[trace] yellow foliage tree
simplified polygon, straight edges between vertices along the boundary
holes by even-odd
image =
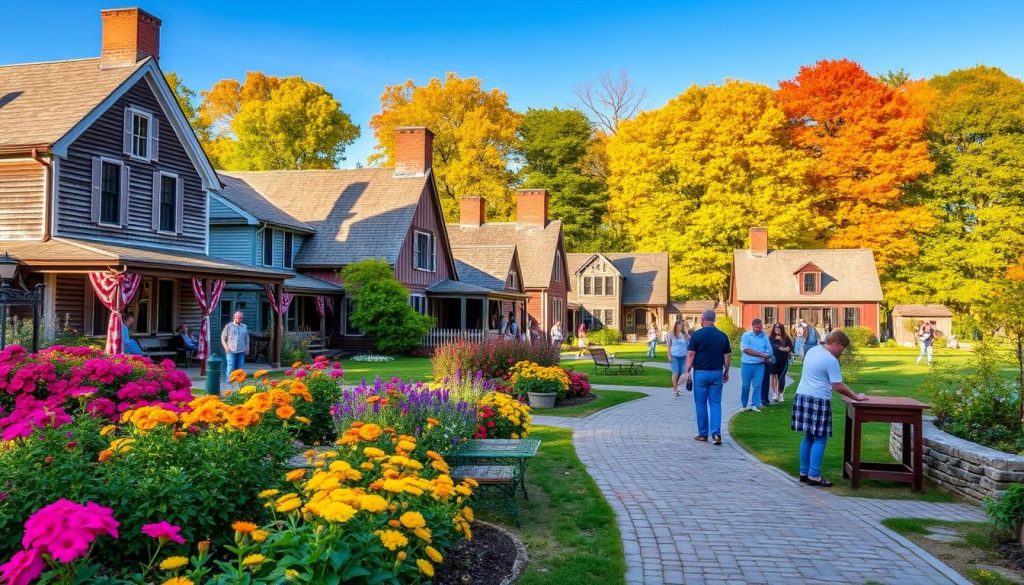
[[[818,233],[829,226],[812,211],[819,199],[809,187],[808,176],[812,161],[799,149],[790,144],[786,130],[787,121],[768,86],[746,82],[730,81],[721,86],[692,87],[662,107],[622,123],[607,144],[609,175],[609,217],[627,232],[637,251],[668,251],[673,268],[671,290],[675,298],[726,298],[733,250],[745,247],[750,226],[768,226],[773,248],[813,246]]]
[[[517,144],[516,132],[521,116],[509,108],[507,95],[499,89],[483,90],[479,78],[461,78],[449,72],[443,81],[434,77],[427,85],[417,86],[411,81],[387,87],[381,97],[381,111],[372,117],[370,123],[377,140],[376,152],[368,159],[371,164],[394,165],[394,129],[404,126],[425,126],[434,133],[433,152],[433,171],[447,221],[457,221],[460,198],[464,196],[484,196],[488,201],[490,219],[508,219],[513,213],[512,187],[515,177],[509,168],[509,162]]]

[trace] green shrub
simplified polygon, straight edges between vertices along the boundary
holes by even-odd
[[[393,268],[383,260],[366,260],[345,267],[342,271],[342,279],[353,300],[354,309],[351,318],[353,325],[362,331],[375,336],[375,347],[379,352],[387,354],[404,353],[418,347],[423,337],[433,326],[433,319],[419,313],[408,304],[409,292],[395,277]]]
[[[877,347],[879,344],[879,340],[869,328],[856,326],[858,327],[851,327],[843,328],[842,331],[850,338],[852,345],[860,348],[869,347]]]
[[[886,348],[896,348],[900,347],[899,343],[894,339],[890,338],[880,344],[881,347]]]
[[[594,345],[601,345],[601,346],[618,344],[622,342],[623,337],[621,331],[616,328],[607,327],[596,331],[592,331],[588,333],[588,343]]]
[[[298,362],[305,363],[311,360],[311,356],[309,352],[309,348],[312,338],[308,336],[297,337],[292,335],[285,334],[282,341],[282,345],[281,354],[283,363],[290,364]]]
[[[948,346],[949,338],[945,336],[935,337],[933,340],[933,349],[946,349]]]
[[[499,339],[493,339],[483,342],[470,342],[462,340],[441,345],[436,348],[432,360],[434,379],[438,381],[453,379],[462,374],[474,375],[479,371],[485,379],[504,377],[514,364],[523,361],[529,361],[545,366],[558,364],[560,348],[546,343],[535,344]]]
[[[982,504],[988,518],[997,528],[1012,532],[1018,535],[1024,522],[1024,484],[1012,484],[998,501],[987,497]]]
[[[733,355],[737,355],[741,354],[740,343],[744,329],[735,325],[729,314],[722,314],[717,317],[715,325],[718,329],[724,332],[729,337]]]

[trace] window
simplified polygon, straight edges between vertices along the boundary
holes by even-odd
[[[92,325],[90,334],[94,336],[106,336],[109,323],[110,311],[92,294]]]
[[[153,280],[150,278],[144,278],[135,297],[125,310],[124,316],[130,315],[134,315],[135,321],[132,332],[147,335],[152,331],[151,311],[153,304]]]
[[[599,321],[586,309],[582,309],[582,320],[586,325],[588,330],[594,330],[599,329]]]
[[[409,295],[409,301],[410,305],[414,310],[423,315],[427,315],[427,298],[423,295]]]
[[[818,273],[812,272],[803,273],[802,293],[814,293],[818,292]]]
[[[293,268],[293,255],[294,235],[290,232],[284,232],[284,268]]]
[[[604,279],[601,277],[594,277],[594,295],[598,296],[602,296],[604,294],[603,289],[603,285]]]
[[[556,321],[563,321],[563,330],[565,322],[564,303],[563,299],[557,298],[552,298],[552,315],[551,320],[552,324]]]
[[[173,306],[174,308],[175,284],[173,280],[158,280],[157,295],[157,333],[171,333],[175,330]]]
[[[435,271],[435,241],[433,233],[415,231],[414,234],[414,244],[413,265],[415,269],[433,272]]]
[[[506,282],[506,288],[513,289],[518,289],[517,282],[517,276],[515,272],[509,271]]]
[[[176,223],[177,211],[178,179],[172,175],[161,174],[160,179],[159,202],[159,230],[166,232],[177,232],[177,221]]]
[[[604,309],[604,321],[603,323],[605,327],[617,328],[617,323],[615,320],[615,314],[614,310],[610,309]]]
[[[151,136],[152,118],[149,114],[136,110],[131,110],[131,145],[130,154],[134,157],[149,160],[151,151]]]
[[[274,229],[265,229],[263,232],[263,266],[273,266],[274,237]]]
[[[844,320],[843,318],[844,327],[855,327],[860,325],[860,307],[843,307]]]
[[[776,306],[766,306],[762,308],[762,320],[766,327],[770,327],[775,324],[778,320],[778,312]]]
[[[615,294],[614,289],[615,289],[614,282],[615,276],[609,276],[605,278],[605,294],[610,296]]]
[[[583,277],[583,295],[593,295],[592,284],[592,277]]]
[[[563,260],[560,253],[556,258],[555,264],[554,275],[554,282],[562,282],[564,277],[564,273]]]
[[[117,163],[105,160],[101,163],[101,188],[99,221],[104,224],[115,225],[120,225],[121,221],[120,214],[122,193],[121,192],[122,182],[121,178],[122,166]]]
[[[293,299],[293,302],[289,305],[284,324],[287,331],[298,331],[299,302],[294,301],[298,299]]]
[[[345,335],[362,335],[365,333],[359,330],[352,324],[351,317],[354,311],[354,303],[352,297],[346,297],[344,306],[345,308],[344,314],[345,322]]]

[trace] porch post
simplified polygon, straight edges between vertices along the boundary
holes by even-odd
[[[467,300],[464,296],[460,298],[460,329],[465,332],[467,328]]]
[[[281,355],[282,343],[284,331],[283,322],[286,316],[283,310],[280,314],[276,314],[274,329],[274,340],[273,340],[271,360],[274,367],[278,369],[281,365]],[[283,283],[276,283],[274,287],[275,298],[280,305],[284,294]]]
[[[213,338],[217,338],[219,343],[220,338],[219,334],[215,336],[208,328],[207,354],[204,359],[200,360],[200,377],[206,377],[206,363],[213,351]],[[209,303],[212,293],[211,278],[203,278],[204,297],[207,301]]]

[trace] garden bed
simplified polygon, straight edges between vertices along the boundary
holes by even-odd
[[[525,568],[528,559],[525,545],[510,532],[498,526],[477,520],[472,527],[473,540],[461,542],[450,550],[443,563],[439,568],[434,581],[435,585],[502,585],[515,583]]]
[[[923,428],[923,459],[925,476],[954,493],[974,501],[979,502],[986,497],[998,498],[1011,484],[1024,482],[1024,456],[1011,454],[977,444],[942,431],[936,426],[934,417],[925,417]],[[901,459],[903,446],[901,425],[893,424],[890,431],[890,452],[897,460]]]

